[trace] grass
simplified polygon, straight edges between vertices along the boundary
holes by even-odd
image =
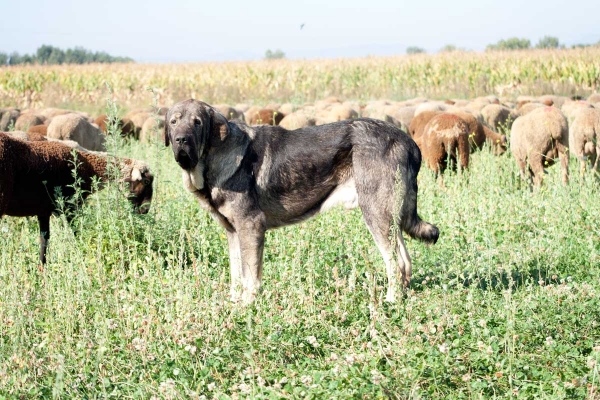
[[[519,179],[515,162],[509,155],[494,157],[488,150],[473,155],[469,172],[446,175],[442,188],[424,165],[419,176],[419,206],[421,216],[441,228],[439,243],[429,247],[410,239],[407,243],[414,262],[414,280],[408,295],[392,305],[383,301],[386,285],[384,264],[358,210],[347,212],[337,209],[304,223],[267,233],[263,291],[254,305],[246,308],[228,304],[229,276],[225,234],[184,189],[170,150],[159,144],[122,143],[117,153],[148,161],[156,175],[155,198],[148,216],[132,215],[117,184],[90,197],[70,228],[63,217],[52,217],[48,265],[42,270],[37,269],[37,222],[33,219],[4,217],[0,225],[0,398],[344,398],[598,398],[600,350],[600,189],[594,177],[573,175],[569,187],[561,186],[558,167],[549,168],[543,189],[531,193]],[[579,171],[573,159],[572,172]]]

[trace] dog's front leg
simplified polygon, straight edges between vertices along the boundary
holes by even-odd
[[[260,217],[259,220],[248,224],[238,231],[241,254],[242,290],[242,300],[245,304],[249,304],[253,302],[261,286],[262,270],[263,254],[265,234],[266,228],[263,220]]]
[[[239,236],[237,232],[226,230],[229,248],[230,268],[231,282],[230,295],[231,302],[240,302],[242,295],[242,262]]]

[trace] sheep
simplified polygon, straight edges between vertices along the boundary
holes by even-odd
[[[397,120],[405,126],[410,126],[411,122],[414,117],[416,106],[389,106],[384,109],[385,113],[389,115]]]
[[[449,113],[456,115],[462,119],[467,124],[469,132],[469,143],[472,152],[477,149],[481,150],[485,142],[489,143],[495,155],[501,155],[505,153],[507,149],[507,140],[506,135],[502,135],[493,131],[480,122],[475,116],[468,112],[460,110],[451,110]]]
[[[15,130],[19,130],[24,131],[28,130],[29,127],[36,126],[44,125],[45,117],[32,113],[22,113],[16,120],[14,126]]]
[[[60,115],[71,114],[69,113],[74,113],[74,111],[62,109],[54,108],[47,108],[39,111],[39,114],[43,116],[48,120],[50,120],[55,117]]]
[[[45,136],[47,135],[48,126],[46,125],[38,125],[29,127],[27,132],[30,133],[36,133]]]
[[[302,112],[298,111],[291,114],[287,115],[280,121],[279,125],[284,128],[288,130],[293,130],[301,128],[308,126],[312,126],[316,125],[316,119],[308,116]]]
[[[248,120],[248,125],[278,125],[285,116],[281,113],[270,109],[262,109],[252,114]]]
[[[544,167],[553,165],[557,156],[560,158],[563,184],[568,184],[568,154],[569,136],[567,119],[561,111],[554,107],[537,108],[526,115],[518,117],[513,124],[511,134],[510,149],[519,167],[521,176],[531,184],[532,180],[536,187],[540,187],[543,183]]]
[[[105,151],[105,145],[104,147],[105,138],[101,131],[88,122],[84,117],[78,114],[65,114],[54,117],[48,127],[47,136],[51,138],[63,140],[73,140],[80,144],[84,148],[95,151]]]
[[[161,139],[165,124],[165,116],[157,116],[156,118],[152,117],[147,119],[144,123],[140,135],[140,143],[150,143],[151,138],[155,140]]]
[[[64,197],[74,196],[73,151],[76,155],[77,175],[82,190],[80,194],[82,202],[96,188],[91,184],[95,178],[99,178],[101,185],[109,179],[107,167],[110,161],[108,157],[99,153],[75,150],[61,143],[50,141],[34,141],[28,142],[16,139],[0,132],[0,207],[0,218],[4,215],[20,217],[36,216],[39,222],[40,236],[40,245],[39,260],[42,265],[46,263],[46,252],[50,236],[49,227],[50,215],[58,212],[53,196],[59,189]],[[121,171],[120,181],[129,184],[128,198],[136,212],[143,214],[148,212],[153,191],[152,184],[154,178],[145,162],[117,157],[114,161]],[[66,201],[67,211],[71,211],[76,204]],[[71,219],[72,215],[68,213],[66,218]]]
[[[213,108],[217,109],[227,120],[238,120],[245,121],[243,113],[230,106],[226,104],[216,104],[218,105],[213,105]]]
[[[296,111],[299,108],[295,105],[290,103],[285,103],[280,106],[279,111],[285,115],[288,115]]]
[[[448,109],[448,105],[443,102],[427,102],[421,104],[417,106],[414,113],[414,117],[415,117],[426,111],[445,111]]]
[[[263,109],[262,107],[255,105],[250,107],[244,112],[245,121],[249,123],[249,122],[254,114],[255,115],[258,112]]]
[[[593,93],[588,97],[587,101],[592,104],[599,103],[600,103],[600,94],[598,93]]]
[[[584,109],[594,107],[586,101],[568,101],[562,106],[561,110],[566,117],[569,122],[572,123],[579,112]]]
[[[597,171],[600,157],[600,110],[593,108],[584,108],[578,112],[570,128],[569,135],[569,150],[580,160],[581,172],[585,172],[587,159],[592,166],[593,170]]]
[[[15,124],[20,115],[20,110],[12,108],[11,109],[7,109],[3,112],[1,117],[0,118],[0,131],[4,131],[8,130],[10,126],[14,127]]]
[[[469,127],[461,118],[455,115],[447,113],[443,113],[434,116],[427,124],[424,129],[421,137],[419,138],[422,155],[428,165],[437,175],[443,172],[448,167],[447,162],[449,157],[453,167],[459,162],[462,169],[467,169],[469,165],[469,156],[470,152],[469,143]]]
[[[117,128],[121,133],[119,134],[123,137],[135,137],[135,127],[133,123],[130,119],[126,118],[119,118],[117,122]],[[105,136],[107,133],[108,116],[105,114],[103,114],[94,119],[94,122],[98,127]]]
[[[129,117],[131,121],[134,126],[134,132],[132,136],[136,139],[139,139],[140,134],[144,123],[147,119],[152,117],[154,115],[150,112],[138,112]]]
[[[493,130],[498,131],[501,127],[509,130],[512,125],[512,123],[518,116],[512,110],[507,107],[497,104],[489,104],[480,110],[484,122],[487,126]]]
[[[358,112],[351,108],[347,106],[340,104],[334,104],[331,108],[328,113],[328,119],[334,122],[351,119],[358,118]]]
[[[517,112],[519,116],[523,116],[526,115],[532,111],[540,108],[544,108],[545,107],[543,104],[535,102],[527,102],[520,106],[521,107],[517,106]]]
[[[414,117],[409,125],[408,132],[413,139],[419,138],[422,134],[425,127],[430,120],[437,115],[442,113],[439,111],[426,111]]]

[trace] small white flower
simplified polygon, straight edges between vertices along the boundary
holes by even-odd
[[[305,375],[300,378],[301,382],[305,385],[310,385],[312,382],[312,377],[307,375]]]
[[[448,352],[448,348],[446,344],[444,343],[440,345],[438,345],[439,352],[444,353],[444,354]]]
[[[238,385],[238,387],[241,393],[246,394],[252,393],[251,392],[252,388],[249,384],[243,383],[242,383]]]
[[[215,389],[216,385],[214,382],[212,382],[207,385],[207,389],[210,391],[213,391]]]

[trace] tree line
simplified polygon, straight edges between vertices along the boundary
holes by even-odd
[[[0,52],[0,65],[38,64],[54,65],[63,64],[77,64],[100,63],[133,62],[135,61],[128,57],[118,57],[112,56],[105,52],[93,52],[80,47],[70,48],[65,51],[57,47],[46,45],[41,45],[34,54],[21,54],[14,52],[9,54]]]
[[[536,45],[532,47],[530,39],[514,37],[500,40],[496,43],[486,46],[486,51],[505,50],[522,50],[535,48],[536,49],[553,49],[566,48],[565,44],[561,44],[558,38],[553,36],[545,36],[539,40]],[[415,46],[411,46],[406,49],[406,54],[413,54],[426,53],[425,49]],[[575,44],[570,47],[572,48],[582,48],[596,46],[600,46],[600,40],[596,44]],[[449,52],[459,50],[455,45],[446,45],[439,51],[444,52]]]

